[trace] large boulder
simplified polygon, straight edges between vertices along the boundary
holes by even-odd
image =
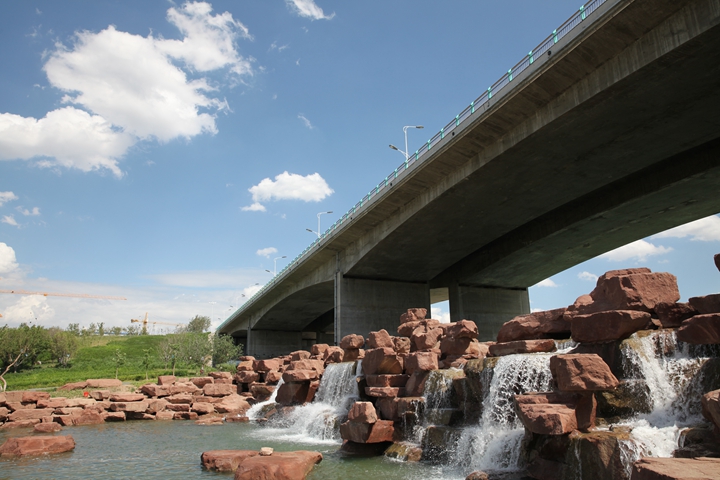
[[[711,480],[720,478],[720,458],[642,458],[633,464],[632,471],[631,480]]]
[[[367,341],[365,343],[366,349],[383,348],[394,348],[394,343],[392,338],[389,334],[384,328],[379,331],[374,331],[369,333]]]
[[[22,409],[16,410],[8,415],[8,420],[12,422],[35,419],[40,419],[46,416],[52,415],[55,409],[51,408],[47,408],[43,409]]]
[[[224,397],[220,402],[214,403],[215,409],[218,413],[235,413],[244,412],[250,409],[250,405],[244,397],[237,394],[233,394]]]
[[[457,338],[467,338],[474,339],[479,337],[478,328],[474,321],[464,319],[457,322],[442,325],[445,335]]]
[[[431,352],[415,352],[410,354],[405,358],[404,365],[406,374],[410,375],[417,371],[432,371],[438,369],[438,354]]]
[[[348,420],[356,422],[370,424],[374,423],[378,420],[375,408],[371,402],[355,402],[350,409],[348,413]]]
[[[690,306],[701,314],[720,313],[720,294],[712,294],[707,296],[693,297],[689,298],[688,302]]]
[[[372,424],[368,423],[356,422],[349,420],[340,425],[340,431],[343,440],[348,440],[357,443],[373,443],[392,442],[394,431],[394,425],[392,420],[378,420]]]
[[[145,395],[141,394],[125,393],[117,393],[110,395],[109,400],[112,402],[132,402],[141,401],[146,399]]]
[[[568,307],[567,314],[572,316],[588,314],[610,310],[634,310],[652,312],[657,303],[673,303],[680,299],[676,276],[663,272],[653,273],[647,268],[637,268],[609,271],[599,277],[595,289],[589,294],[590,300],[585,296],[579,298],[574,305]]]
[[[492,356],[502,356],[516,354],[521,354],[547,352],[552,352],[556,351],[556,345],[554,340],[550,339],[541,339],[537,340],[519,340],[502,343],[496,343],[489,346],[489,354]]]
[[[535,434],[561,435],[569,433],[577,429],[577,423],[575,411],[572,407],[565,404],[535,403],[516,403],[516,410],[519,418],[527,430]]]
[[[572,318],[571,325],[571,335],[573,340],[582,343],[604,343],[626,338],[647,326],[651,317],[649,313],[641,311],[623,310],[612,310],[582,315],[578,315]]]
[[[241,461],[236,470],[234,480],[304,480],[316,464],[320,463],[323,458],[319,452],[301,451],[293,452],[273,452],[270,456],[260,455],[247,457]]]
[[[379,348],[366,351],[362,366],[363,370],[366,375],[381,374],[402,374],[404,365],[403,358],[398,356],[393,348]]]
[[[216,397],[227,396],[237,392],[237,388],[231,384],[218,384],[214,383],[212,384],[206,384],[203,388],[203,393],[205,396]]]
[[[75,448],[75,442],[72,436],[36,436],[12,438],[8,439],[0,448],[0,457],[41,455],[67,452]]]
[[[689,303],[659,303],[655,305],[655,310],[658,320],[663,328],[676,328],[680,326],[683,321],[698,314],[699,312],[690,306]]]
[[[714,314],[704,314],[695,316],[682,322],[681,326],[677,331],[677,338],[681,341],[693,344],[716,344],[720,343],[720,313]]]
[[[409,375],[396,374],[394,375],[365,375],[365,380],[368,387],[403,387],[408,383]]]
[[[566,338],[570,336],[570,323],[564,316],[565,308],[551,310],[532,313],[515,317],[503,325],[500,330],[497,337],[497,342],[509,342],[519,340],[527,340],[547,338]]]
[[[702,396],[702,413],[704,417],[715,425],[716,429],[720,432],[720,390],[715,390]]]
[[[122,386],[122,381],[117,379],[88,379],[86,382],[86,386],[89,388],[94,388],[98,389],[119,387]]]
[[[551,357],[550,362],[550,367],[553,378],[557,383],[559,390],[569,392],[581,392],[613,389],[619,385],[618,379],[613,375],[608,366],[599,355],[591,354],[565,354]]]
[[[284,383],[279,387],[276,398],[276,402],[282,405],[288,406],[293,405],[300,405],[311,402],[319,386],[319,381],[314,381],[310,382]]]
[[[346,349],[359,349],[363,347],[365,342],[364,338],[360,335],[355,334],[351,334],[342,338],[340,344],[340,348],[345,350]]]
[[[319,379],[319,374],[317,370],[288,370],[282,374],[282,378],[285,383],[297,382],[301,382],[315,380]]]
[[[224,472],[234,472],[242,461],[249,457],[252,457],[258,455],[259,451],[249,450],[213,450],[211,451],[203,452],[201,456],[201,463],[206,469]]]
[[[445,336],[440,343],[440,349],[443,357],[448,356],[468,356],[474,358],[478,358],[487,353],[487,349],[483,348],[481,344],[475,339],[467,338],[458,338],[449,336]]]
[[[400,323],[403,324],[408,322],[419,321],[424,320],[427,314],[427,309],[423,308],[410,308],[405,313],[401,314],[400,319]]]

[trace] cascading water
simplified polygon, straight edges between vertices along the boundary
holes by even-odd
[[[628,378],[646,382],[651,402],[651,412],[647,414],[640,414],[626,424],[631,427],[634,443],[631,447],[633,461],[642,456],[670,457],[677,447],[681,428],[700,420],[700,399],[703,393],[701,368],[709,359],[701,352],[691,352],[690,346],[677,341],[675,330],[660,330],[643,336],[635,334],[623,343],[621,348],[624,359],[624,374]]]
[[[329,364],[326,368],[321,380],[320,386],[313,402],[293,409],[289,414],[280,418],[272,417],[269,423],[271,427],[260,431],[260,434],[269,438],[281,438],[298,442],[309,443],[337,443],[339,436],[339,425],[341,420],[347,413],[353,402],[358,399],[356,363],[352,362]]]
[[[252,406],[246,413],[247,417],[251,420],[258,420],[266,410],[270,405],[274,405],[275,403],[278,391],[284,382],[281,377],[275,389],[268,400],[258,403]]]
[[[539,391],[550,391],[552,378],[549,366],[549,359],[553,354],[520,354],[500,357],[493,368],[485,368],[482,373],[482,385],[490,385],[485,391],[482,404],[482,416],[477,426],[463,429],[451,459],[451,465],[459,466],[464,470],[505,471],[519,469],[520,444],[525,430],[515,414],[514,395]]]

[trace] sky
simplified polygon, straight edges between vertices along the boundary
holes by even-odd
[[[390,142],[404,148],[403,125],[425,125],[425,130],[408,130],[409,149],[414,151],[578,9],[575,1],[555,0],[536,10],[525,1],[447,3],[425,0],[347,2],[327,0],[254,0],[197,2],[79,0],[74,2],[38,1],[0,3],[0,289],[127,297],[127,300],[0,294],[0,322],[14,327],[23,322],[64,327],[71,323],[129,327],[131,317],[182,325],[195,315],[209,315],[215,327],[312,241],[319,212],[323,231],[404,160],[402,154],[387,147]],[[529,289],[533,310],[566,306],[592,289],[597,276],[610,269],[645,266],[677,275],[682,298],[720,291],[720,276],[711,259],[720,249],[720,217],[713,216],[630,245],[567,270]],[[433,317],[447,319],[447,303],[435,305]]]

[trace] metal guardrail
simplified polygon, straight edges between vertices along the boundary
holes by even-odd
[[[516,80],[517,76],[523,72],[562,38],[579,25],[590,15],[608,0],[593,0],[582,6],[579,10],[552,33],[525,57],[500,78],[450,122],[418,149],[404,162],[367,193],[364,197],[351,208],[290,262],[266,284],[243,304],[236,312],[240,310],[281,280],[284,275],[296,265],[317,245],[324,239],[333,236],[334,231],[353,216],[367,206],[368,202],[382,191],[394,180],[403,176],[410,165],[423,161],[426,154],[449,134],[480,110],[485,110],[493,96]],[[232,314],[218,329],[222,328],[235,314]]]

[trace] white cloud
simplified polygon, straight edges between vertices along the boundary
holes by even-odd
[[[578,273],[577,277],[581,280],[595,282],[598,280],[598,276],[589,272],[585,271]]]
[[[43,324],[52,319],[55,315],[55,311],[48,305],[46,297],[38,295],[32,295],[30,296],[23,296],[19,298],[16,303],[5,309],[3,320],[10,322],[22,323],[31,321],[37,324]]]
[[[248,190],[252,193],[253,204],[247,207],[243,207],[243,210],[265,211],[265,207],[260,202],[275,200],[301,200],[307,202],[319,202],[334,192],[320,175],[316,173],[305,176],[289,173],[286,171],[275,177],[275,182],[269,178],[263,179],[259,184],[252,187]]]
[[[226,101],[208,96],[214,89],[206,78],[189,78],[188,74],[202,73],[225,68],[238,75],[252,75],[251,60],[240,56],[234,45],[237,38],[251,38],[246,27],[235,20],[229,12],[213,15],[210,4],[202,2],[187,2],[180,8],[169,8],[167,20],[177,27],[184,37],[180,40],[146,37],[116,30],[112,25],[97,33],[85,31],[75,33],[75,43],[70,48],[58,43],[43,67],[52,86],[66,92],[62,102],[75,105],[49,112],[43,119],[26,118],[8,113],[0,114],[0,160],[41,158],[40,166],[59,166],[87,171],[107,168],[117,176],[123,175],[117,164],[132,145],[142,140],[156,140],[166,142],[179,137],[188,138],[205,133],[216,134],[215,113],[229,108]],[[173,60],[183,62],[186,71],[174,64]]]
[[[278,252],[278,250],[274,247],[268,247],[261,249],[257,250],[256,254],[259,256],[263,256],[270,259],[270,255]]]
[[[693,241],[720,241],[720,217],[713,215],[708,217],[688,223],[660,233],[653,236],[652,238],[682,238],[689,237]]]
[[[240,284],[245,284],[250,283],[257,278],[261,278],[265,276],[262,269],[246,269],[242,270],[210,271],[190,271],[151,275],[148,277],[163,285],[179,287],[200,288],[235,288]]]
[[[653,256],[663,255],[672,251],[673,249],[669,247],[657,246],[644,240],[638,240],[638,241],[631,243],[601,255],[599,258],[604,258],[610,261],[623,261],[633,259],[642,262],[646,261],[648,257]]]
[[[266,208],[261,204],[256,202],[252,204],[251,205],[242,207],[241,210],[244,211],[262,211],[262,212],[266,211]]]
[[[16,258],[15,252],[13,248],[2,242],[0,242],[0,273],[9,273],[17,269],[18,265]]]
[[[17,207],[16,210],[25,216],[39,216],[40,212],[39,207],[35,207],[34,206],[32,210],[25,209],[21,207]]]
[[[335,12],[329,15],[325,15],[322,9],[314,3],[314,0],[286,0],[286,3],[300,16],[309,18],[313,20],[325,19],[330,20],[335,16]]]
[[[0,221],[1,223],[5,223],[10,225],[13,226],[19,227],[19,226],[13,215],[4,215]]]
[[[554,281],[549,278],[546,279],[533,286],[538,287],[545,287],[554,288],[559,286],[554,282]]]
[[[13,192],[9,191],[5,192],[0,192],[0,206],[10,201],[17,200],[18,198]],[[1,116],[0,119],[1,121]]]
[[[442,308],[440,307],[431,306],[431,318],[438,320],[442,323],[450,323],[450,313]]]
[[[310,120],[305,117],[304,115],[300,114],[299,113],[298,117],[308,129],[314,129],[314,127],[310,121]]]

